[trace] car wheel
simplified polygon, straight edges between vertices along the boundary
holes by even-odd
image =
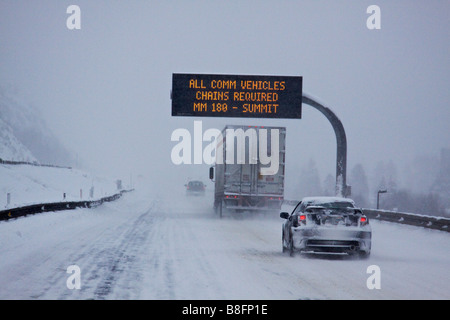
[[[289,254],[292,258],[295,254],[295,248],[294,246],[292,237],[290,237],[289,244]]]
[[[287,247],[285,245],[285,239],[284,232],[282,229],[282,251],[284,254],[287,250]]]

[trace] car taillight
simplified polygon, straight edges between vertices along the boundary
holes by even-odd
[[[361,217],[360,218],[360,225],[363,226],[368,224],[369,222],[367,217],[363,216]]]
[[[298,219],[299,224],[303,224],[304,226],[306,223],[306,215],[300,215],[299,214]]]

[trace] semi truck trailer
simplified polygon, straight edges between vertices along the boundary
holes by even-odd
[[[245,211],[260,212],[275,211],[279,210],[284,198],[285,164],[285,151],[286,127],[273,127],[234,125],[227,125],[216,140],[216,157],[214,165],[209,170],[210,179],[215,183],[214,198],[214,210],[222,217],[224,210],[231,213]]]

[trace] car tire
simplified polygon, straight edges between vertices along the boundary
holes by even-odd
[[[289,242],[289,253],[290,257],[294,257],[295,255],[295,248],[293,242],[292,237],[291,235]]]
[[[285,239],[284,232],[282,229],[282,252],[285,253],[288,249],[285,245]]]

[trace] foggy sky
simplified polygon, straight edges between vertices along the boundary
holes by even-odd
[[[13,85],[23,97],[42,112],[48,125],[67,148],[71,150],[93,170],[113,176],[145,174],[177,180],[203,175],[207,180],[207,165],[172,165],[170,153],[175,144],[170,138],[175,128],[185,128],[193,132],[193,118],[172,117],[170,96],[172,73],[200,73],[303,76],[303,90],[333,110],[341,120],[346,131],[348,147],[348,172],[356,163],[362,163],[370,171],[378,161],[393,161],[400,166],[419,154],[439,154],[441,148],[450,147],[449,71],[450,7],[449,1],[185,1],[49,1],[20,1],[0,0],[0,85]],[[227,124],[287,126],[287,182],[293,183],[299,168],[313,157],[322,174],[335,174],[336,142],[332,127],[321,113],[304,104],[302,120],[241,119],[231,118],[202,118],[203,128],[221,128]],[[69,30],[66,26],[67,6],[77,4],[81,10],[81,30]],[[369,30],[366,26],[367,6],[377,4],[381,10],[381,30]]]

